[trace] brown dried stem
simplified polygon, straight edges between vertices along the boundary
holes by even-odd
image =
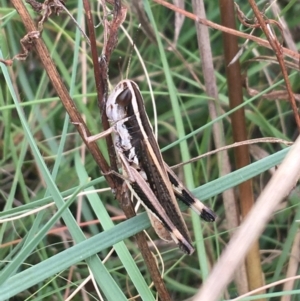
[[[110,169],[106,161],[95,142],[89,143],[85,140],[85,133],[90,136],[90,134],[82,118],[69,94],[67,89],[63,83],[54,63],[51,58],[50,54],[44,43],[41,39],[36,39],[33,43],[33,45],[53,86],[61,100],[65,108],[69,115],[72,122],[82,124],[83,126],[78,128],[80,134],[98,165],[101,170],[105,173],[108,173]],[[28,33],[37,31],[33,21],[31,18],[29,13],[21,0],[12,0],[11,2],[19,14],[24,25]],[[115,183],[111,175],[107,174],[105,177],[107,181],[112,188],[116,188]]]
[[[109,25],[109,29],[105,28],[105,33],[107,33],[108,37],[105,36],[104,41],[105,40],[103,54],[99,63],[93,22],[88,0],[84,0],[84,5],[87,15],[87,22],[89,30],[89,35],[91,43],[92,56],[94,65],[94,69],[98,100],[102,123],[104,129],[108,129],[110,125],[104,110],[103,109],[107,99],[108,75],[108,66],[111,55],[118,42],[118,29],[125,19],[127,10],[119,1],[114,1],[114,15],[113,19]],[[169,294],[162,279],[154,258],[148,246],[146,235],[142,232],[135,236],[138,245],[147,267],[161,300],[170,300]],[[119,202],[121,207],[125,214],[127,219],[135,216],[136,214],[129,196],[127,186],[122,185],[122,180],[118,177],[114,178],[118,181],[118,188],[116,192],[116,197]],[[107,135],[107,145],[109,150],[111,167],[113,171],[117,171],[117,160],[114,149],[111,135]],[[105,15],[103,19],[107,19]],[[108,24],[105,21],[104,24]]]
[[[198,16],[194,14],[181,9],[174,5],[170,3],[163,0],[153,0],[153,1],[166,7],[176,12],[178,12],[195,21],[201,24],[223,32],[237,36],[242,38],[251,40],[257,43],[258,45],[272,49],[270,48],[272,48],[269,42],[268,41],[249,34],[244,33],[227,27],[220,25],[208,20],[201,18]],[[300,59],[300,54],[287,48],[283,47],[282,48],[282,53],[296,61],[298,63]]]
[[[275,33],[270,26],[266,26],[268,25],[268,23],[263,16],[263,15],[259,10],[254,0],[249,0],[249,4],[250,4],[259,24],[260,24],[261,28],[266,36],[272,49],[273,49],[279,63],[282,73],[286,86],[289,97],[290,102],[293,110],[295,119],[298,129],[299,133],[300,131],[300,118],[294,95],[292,91],[291,85],[288,76],[287,70],[284,62],[282,46],[279,42],[275,34]]]
[[[225,61],[228,93],[230,104],[230,108],[233,109],[243,103],[243,92],[242,81],[236,81],[241,78],[241,73],[239,61],[237,59],[233,64],[231,62],[238,52],[238,42],[236,36],[225,33],[223,33],[223,38]],[[250,249],[246,257],[246,267],[247,279],[244,279],[244,286],[239,293],[244,293],[248,291],[248,287],[252,290],[263,286],[263,282],[258,240],[256,241]],[[239,184],[239,193],[238,202],[243,219],[247,215],[253,206],[254,202],[254,198],[252,186],[252,178]],[[245,141],[247,138],[246,122],[244,108],[242,107],[230,115],[234,141],[239,142]],[[233,1],[220,0],[221,18],[222,25],[235,29],[235,13]],[[250,164],[250,157],[248,145],[244,144],[243,146],[234,149],[236,168],[241,168]],[[240,277],[236,277],[241,285],[242,285]],[[241,270],[239,270],[239,276],[241,276]]]

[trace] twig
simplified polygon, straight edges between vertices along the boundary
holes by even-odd
[[[271,46],[274,51],[279,63],[286,86],[289,97],[290,102],[294,113],[294,117],[298,128],[299,133],[300,131],[300,118],[294,95],[292,91],[291,85],[288,76],[283,57],[282,45],[279,42],[274,32],[259,10],[254,0],[249,0],[249,4],[250,4],[259,24],[260,24],[261,28],[265,34]]]
[[[111,175],[107,174],[110,170],[108,165],[106,161],[95,142],[89,143],[84,140],[85,134],[89,135],[90,134],[82,118],[80,113],[77,109],[64,84],[56,68],[54,63],[51,58],[51,56],[42,39],[37,39],[33,41],[33,45],[37,53],[44,68],[48,75],[49,79],[61,100],[70,118],[73,123],[79,123],[83,125],[83,127],[78,130],[82,138],[85,142],[87,147],[91,153],[98,165],[101,170],[106,173],[105,177],[110,187],[115,188],[115,183]],[[11,2],[19,14],[26,29],[28,33],[37,31],[33,21],[31,18],[29,13],[21,0],[12,0]],[[82,131],[83,128],[85,132]]]
[[[170,3],[163,0],[153,0],[153,1],[166,7],[172,10],[180,13],[193,20],[198,22],[203,25],[234,35],[242,38],[251,40],[257,43],[258,45],[266,47],[271,49],[272,48],[269,42],[268,41],[242,32],[232,29],[226,27],[215,23],[211,21],[201,18],[200,18],[194,14],[191,13],[181,9]],[[293,59],[298,63],[300,59],[300,54],[289,49],[284,47],[282,47],[282,53],[287,56]]]

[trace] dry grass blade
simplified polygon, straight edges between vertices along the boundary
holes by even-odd
[[[244,259],[249,249],[262,232],[266,224],[273,214],[278,205],[291,191],[300,177],[300,136],[295,143],[286,157],[259,197],[256,203],[239,228],[232,238],[225,251],[224,251],[209,277],[194,299],[196,301],[204,300],[217,301],[219,297],[222,293],[226,286],[231,280],[234,272]]]
[[[113,18],[109,25],[105,21],[105,31],[103,55],[99,63],[93,22],[88,1],[84,1],[85,10],[86,10],[88,18],[88,25],[90,34],[92,54],[94,66],[94,71],[96,83],[98,99],[98,106],[100,109],[102,123],[105,130],[109,128],[109,123],[104,110],[108,94],[108,67],[112,53],[117,45],[118,39],[118,30],[126,18],[127,8],[122,5],[120,1],[113,1],[114,9]],[[146,235],[142,232],[135,236],[138,245],[147,267],[161,300],[170,300],[170,296],[162,279],[154,258],[148,246]],[[119,177],[115,177],[116,187],[116,197],[119,202],[121,207],[125,214],[127,219],[136,216],[132,203],[130,200],[129,192],[127,186],[122,185],[122,181]],[[109,150],[111,169],[116,172],[118,171],[117,166],[117,158],[114,149],[111,134],[107,138],[107,146]],[[105,3],[103,9],[106,14]],[[107,15],[103,15],[105,19],[107,19]]]
[[[205,79],[207,95],[215,99],[218,99],[216,79],[213,72],[210,71],[214,69],[212,59],[209,36],[208,35],[208,28],[198,24],[197,28],[198,30],[198,41],[203,64],[203,71]],[[223,192],[223,199],[228,229],[236,228],[239,224],[239,211],[236,205],[233,189],[231,189]],[[214,141],[216,148],[224,148],[224,140],[221,138],[225,136],[224,131],[224,126],[222,122],[214,123],[213,129]],[[226,151],[218,154],[218,163],[221,176],[229,174],[231,170],[229,160],[228,152]],[[245,267],[242,264],[235,276],[236,281],[239,292],[243,292],[246,291],[245,285],[246,281]],[[194,13],[202,19],[206,18],[204,11],[204,5],[202,1],[193,1]],[[217,101],[210,101],[209,108],[210,115],[212,120],[216,119],[221,111]],[[230,20],[230,13],[228,17]]]

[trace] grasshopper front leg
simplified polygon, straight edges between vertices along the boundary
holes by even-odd
[[[102,132],[91,136],[88,136],[86,132],[85,128],[82,123],[77,122],[73,122],[74,125],[78,125],[81,129],[84,136],[85,142],[86,140],[88,144],[89,143],[94,142],[107,136],[111,134],[115,131],[113,127],[110,128],[105,131]]]

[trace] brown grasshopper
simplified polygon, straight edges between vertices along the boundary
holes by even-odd
[[[143,205],[155,218],[150,218],[151,222],[157,233],[162,239],[169,240],[173,239],[179,246],[182,250],[188,254],[192,254],[194,250],[188,231],[179,209],[176,197],[190,207],[196,212],[206,221],[210,222],[215,221],[215,213],[192,195],[189,190],[185,187],[166,163],[164,162],[150,123],[144,107],[144,102],[139,89],[135,82],[128,80],[123,80],[114,88],[106,103],[106,114],[112,126],[108,131],[87,138],[88,141],[94,141],[112,132],[114,133],[114,145],[120,162],[122,166],[123,173],[122,177],[125,181],[132,194],[136,199],[140,200]]]

